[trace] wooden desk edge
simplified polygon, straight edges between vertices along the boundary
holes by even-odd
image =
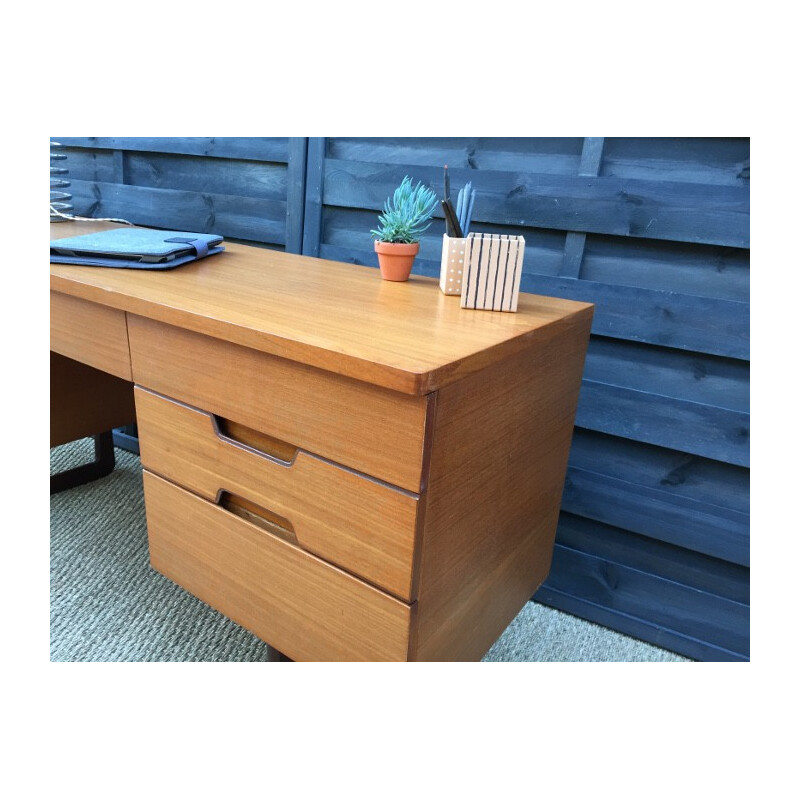
[[[568,300],[575,308],[574,312],[528,332],[511,338],[459,360],[432,369],[416,372],[363,359],[306,343],[286,339],[264,331],[259,331],[147,300],[104,289],[50,273],[50,290],[83,299],[102,305],[192,331],[392,390],[411,395],[425,395],[457,381],[497,361],[501,361],[528,347],[533,341],[550,335],[551,331],[574,318],[593,313],[594,304]],[[505,313],[501,312],[466,311],[464,313]]]

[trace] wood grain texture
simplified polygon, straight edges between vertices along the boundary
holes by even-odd
[[[472,228],[478,231],[478,222],[507,227],[534,222],[537,227],[749,248],[749,185],[723,186],[708,184],[570,175],[463,168],[449,167],[453,186],[462,186],[470,180],[477,189]],[[326,205],[346,207],[358,204],[363,208],[380,209],[385,199],[408,172],[409,164],[381,164],[328,158],[325,162],[323,198]],[[414,166],[414,178],[430,186],[441,186],[441,166]]]
[[[137,387],[135,393],[142,466],[216,503],[222,491],[238,495],[290,522],[299,546],[359,576],[410,602],[414,539],[419,498],[337,466],[301,450],[297,451],[290,463],[283,462],[220,435],[212,415],[172,401]]]
[[[213,338],[131,315],[128,320],[135,383],[157,392],[250,427],[298,447],[414,492],[421,490],[425,421],[429,399],[393,392]]]
[[[216,506],[144,470],[144,485],[151,563],[154,568],[247,629],[295,661],[406,661],[413,608]]]
[[[424,530],[422,534],[418,626],[415,660],[479,660],[548,575],[591,318],[590,310],[550,327],[549,336],[536,347],[438,392]]]
[[[51,264],[51,288],[68,294],[405,393],[424,395],[523,349],[553,322],[587,308],[587,304],[532,295],[522,297],[516,314],[465,314],[456,299],[442,295],[436,280],[417,278],[405,283],[384,282],[375,269],[229,243],[226,252],[168,271],[122,270]],[[57,224],[58,236],[74,235],[100,229],[87,223]]]
[[[118,310],[60,293],[51,291],[50,296],[50,350],[128,381],[132,380],[125,314]]]
[[[97,434],[134,422],[136,418],[132,384],[114,376],[51,351],[50,358],[50,447]]]

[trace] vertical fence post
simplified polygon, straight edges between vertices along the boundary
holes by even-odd
[[[568,232],[566,235],[564,255],[559,275],[565,277],[579,278],[583,260],[586,238],[586,233]],[[599,174],[605,137],[585,137],[578,173],[579,176],[595,177]]]
[[[305,206],[302,254],[316,257],[319,256],[322,230],[322,215],[324,172],[326,141],[325,137],[310,137],[308,141],[307,154]]]
[[[305,205],[306,181],[307,137],[289,137],[288,148],[287,182],[286,219],[286,230],[285,251],[298,254],[302,252]]]

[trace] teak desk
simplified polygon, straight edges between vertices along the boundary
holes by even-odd
[[[441,661],[479,660],[545,579],[549,569],[593,306],[522,293],[517,313],[462,310],[458,297],[444,296],[434,279],[413,277],[408,283],[383,282],[375,269],[228,243],[226,252],[166,272],[51,265],[51,444],[56,444],[134,421],[138,422],[151,566],[294,660]],[[51,238],[99,230],[92,222],[51,224]]]

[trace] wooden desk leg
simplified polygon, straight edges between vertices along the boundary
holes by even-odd
[[[95,452],[95,460],[91,462],[64,471],[50,477],[50,495],[72,488],[108,475],[113,471],[115,464],[115,457],[112,430],[94,436]]]
[[[51,477],[50,495],[108,475],[115,467],[115,458],[112,429],[135,421],[135,409],[132,383],[50,351],[50,447],[56,446],[87,437],[94,436],[95,460]]]
[[[274,662],[291,662],[292,660],[287,657],[282,653],[276,649],[269,645],[267,645],[267,661]]]

